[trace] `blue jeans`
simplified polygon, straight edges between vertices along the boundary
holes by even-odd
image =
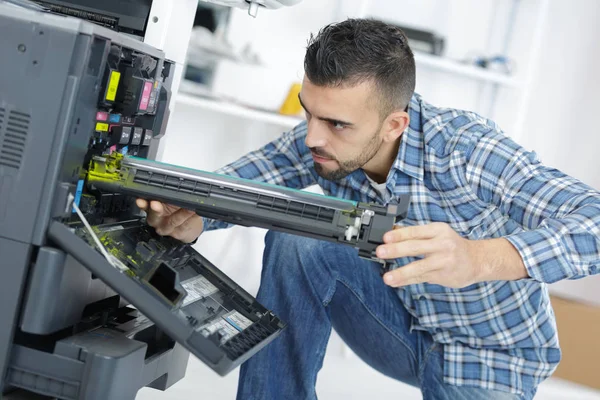
[[[261,283],[257,298],[264,306],[274,311],[288,326],[277,339],[242,365],[238,390],[238,400],[299,399],[317,399],[315,388],[317,374],[321,367],[332,327],[355,353],[368,364],[383,374],[421,389],[424,399],[446,400],[489,399],[497,400],[530,399],[534,394],[523,397],[508,393],[446,384],[443,380],[443,346],[434,342],[430,334],[422,331],[409,331],[411,318],[393,289],[384,284],[379,273],[379,265],[359,258],[354,248],[276,232],[267,232]]]

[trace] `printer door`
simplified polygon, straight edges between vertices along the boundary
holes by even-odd
[[[94,228],[101,240],[109,246],[112,254],[121,259],[120,267],[115,267],[77,229],[54,220],[49,228],[48,237],[59,247],[72,256],[164,331],[169,336],[218,373],[223,376],[252,356],[279,335],[286,325],[190,246],[179,245],[174,250],[168,240],[160,244],[146,225],[139,222],[122,223]],[[129,262],[131,269],[126,268]]]

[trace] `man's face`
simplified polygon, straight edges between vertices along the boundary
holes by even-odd
[[[326,87],[314,85],[305,77],[299,98],[306,113],[308,128],[306,144],[310,149],[313,157],[316,172],[322,177],[329,180],[338,180],[358,169],[369,165],[380,149],[382,144],[382,119],[379,111],[379,107],[372,83],[368,82],[362,83],[352,87]]]

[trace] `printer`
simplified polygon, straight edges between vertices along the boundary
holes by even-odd
[[[144,213],[135,206],[135,197],[153,198],[195,210],[200,215],[242,225],[265,227],[354,246],[361,257],[377,260],[374,252],[384,233],[406,214],[408,199],[386,207],[327,197],[160,163],[161,138],[165,135],[179,84],[197,2],[193,0],[71,0],[0,0],[0,270],[3,276],[0,282],[0,395],[9,397],[15,391],[71,400],[132,400],[143,386],[164,391],[184,376],[190,353],[220,375],[227,374],[270,343],[285,329],[286,324],[190,246],[158,234],[145,223]],[[274,8],[296,4],[301,0],[209,1],[248,9],[253,16],[259,8]]]

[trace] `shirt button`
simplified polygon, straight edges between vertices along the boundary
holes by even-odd
[[[597,266],[593,265],[590,268],[590,274],[592,274],[592,275],[597,273],[598,271],[598,270]]]

